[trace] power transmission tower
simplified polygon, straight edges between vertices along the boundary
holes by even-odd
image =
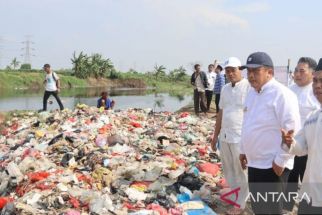
[[[36,49],[32,48],[32,46],[34,43],[35,42],[31,41],[31,37],[33,37],[31,35],[27,35],[25,36],[26,40],[21,43],[25,44],[25,47],[21,49],[24,50],[24,54],[20,56],[23,56],[24,58],[24,62],[22,63],[27,64],[31,64],[31,56],[36,56],[31,53]]]

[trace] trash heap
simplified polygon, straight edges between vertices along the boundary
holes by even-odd
[[[216,214],[209,206],[212,202],[215,194],[223,183],[219,161],[217,155],[209,151],[209,138],[214,126],[214,121],[206,118],[197,118],[187,113],[180,113],[176,114],[167,112],[154,113],[149,109],[130,109],[122,111],[105,111],[79,104],[73,111],[69,110],[37,113],[31,112],[18,115],[6,123],[5,129],[1,131],[0,142],[0,215],[23,214],[64,214],[69,215],[92,214],[117,214],[148,215],[152,214],[169,215],[192,214]]]

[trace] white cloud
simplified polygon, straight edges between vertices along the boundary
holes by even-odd
[[[267,2],[263,1],[257,1],[255,2],[249,3],[249,4],[237,7],[234,9],[232,10],[236,12],[251,13],[255,13],[266,12],[270,10],[270,6]]]
[[[215,10],[213,11],[207,8],[203,8],[199,10],[198,10],[196,14],[195,15],[196,17],[200,17],[204,24],[211,25],[219,27],[234,27],[245,28],[249,26],[248,21],[234,14],[222,11],[217,11]]]

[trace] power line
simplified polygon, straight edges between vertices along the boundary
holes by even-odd
[[[21,43],[25,44],[25,47],[21,49],[24,50],[24,54],[22,55],[24,58],[24,64],[31,64],[31,56],[35,56],[32,52],[36,49],[32,48],[32,46],[34,43],[31,39],[32,35],[27,35],[25,36],[26,40]]]

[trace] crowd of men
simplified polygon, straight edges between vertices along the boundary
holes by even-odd
[[[248,57],[245,65],[241,65],[240,59],[233,57],[228,58],[222,67],[216,66],[217,73],[213,75],[214,66],[209,64],[208,73],[201,72],[200,65],[195,65],[195,71],[192,75],[191,82],[194,86],[194,105],[196,114],[199,115],[199,107],[205,114],[209,109],[212,95],[215,94],[216,100],[217,116],[214,133],[211,143],[212,150],[217,150],[216,145],[219,138],[220,141],[220,153],[224,175],[231,190],[237,189],[238,193],[235,207],[226,213],[231,214],[242,214],[248,199],[250,200],[252,209],[255,214],[282,214],[293,209],[296,196],[299,203],[298,214],[322,214],[322,158],[319,154],[322,150],[322,57],[317,65],[315,60],[309,57],[301,57],[298,61],[294,74],[294,85],[287,87],[275,80],[274,75],[274,65],[270,56],[264,52],[255,52]],[[242,69],[247,69],[247,79],[242,78]],[[301,188],[298,193],[298,184],[300,180]],[[225,78],[221,72],[223,68],[225,72]],[[224,85],[226,76],[228,83]]]

